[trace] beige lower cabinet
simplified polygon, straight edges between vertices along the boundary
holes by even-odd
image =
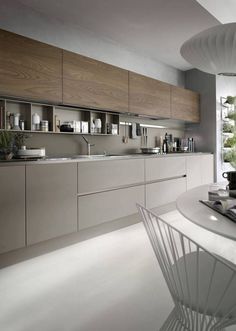
[[[25,166],[1,166],[0,169],[0,253],[6,252],[12,250],[26,246],[25,245]]]
[[[186,173],[185,157],[181,156],[174,157],[170,156],[165,156],[167,157],[153,158],[145,159],[146,181],[160,180],[185,175]]]
[[[91,193],[101,191],[108,189],[112,189],[120,187],[125,185],[140,184],[144,182],[144,159],[131,159],[125,160],[114,160],[98,161],[78,162],[78,194]]]
[[[27,243],[28,245],[77,231],[77,163],[62,163],[60,164],[49,164],[27,165],[26,168],[26,213],[27,235]]]
[[[78,218],[79,230],[87,228],[98,225],[105,222],[111,221],[129,216],[137,213],[136,203],[144,204],[144,185],[114,190],[93,194],[78,197]]]
[[[161,206],[175,201],[179,196],[180,195],[186,191],[186,179],[187,178],[183,177],[181,178],[173,179],[152,183],[146,185],[146,207],[148,208],[152,208]]]
[[[201,155],[201,170],[202,178],[201,178],[203,186],[205,184],[209,184],[214,182],[214,156],[210,154],[208,155]]]
[[[190,156],[186,157],[187,180],[187,190],[188,190],[201,185],[208,184],[212,183],[214,180],[214,159],[213,155],[209,154],[204,155],[202,154],[203,155]]]

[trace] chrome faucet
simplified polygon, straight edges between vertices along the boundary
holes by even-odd
[[[91,154],[91,147],[96,145],[94,144],[90,144],[88,140],[82,135],[82,137],[86,143],[87,145],[87,155],[90,156]]]

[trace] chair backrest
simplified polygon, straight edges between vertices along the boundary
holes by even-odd
[[[144,224],[151,243],[166,282],[176,306],[184,306],[191,310],[203,315],[209,315],[213,318],[220,318],[228,325],[236,323],[236,266],[227,261],[222,258],[211,253],[199,245],[193,240],[189,238],[180,231],[141,205],[137,204],[138,209]]]

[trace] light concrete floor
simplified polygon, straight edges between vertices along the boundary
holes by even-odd
[[[5,331],[105,331],[157,331],[167,316],[172,307],[172,302],[142,224],[138,224],[100,236],[36,258],[0,270],[0,296],[1,300],[0,317],[0,330]]]
[[[0,270],[0,331],[7,331],[158,331],[171,310],[173,306],[170,296],[144,229],[143,225],[139,223],[92,239],[87,240]],[[190,222],[182,219],[178,212],[170,212],[164,217],[177,226],[182,227],[199,238],[205,237],[205,242],[212,243],[216,240],[205,230],[204,236],[199,228],[194,228]],[[229,250],[233,247],[229,241],[227,248],[223,249],[224,253],[229,255]],[[227,330],[236,331],[236,326]]]

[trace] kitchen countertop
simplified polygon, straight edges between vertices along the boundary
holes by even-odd
[[[106,155],[108,156],[100,155],[91,155],[90,157],[86,155],[79,155],[60,157],[48,157],[34,160],[30,159],[26,160],[25,159],[21,159],[4,160],[0,160],[0,166],[9,165],[14,165],[37,164],[41,164],[64,163],[78,162],[103,161],[121,160],[134,159],[140,159],[170,157],[175,157],[204,155],[208,155],[213,153],[202,153],[204,152],[190,153],[186,152],[185,153],[181,153],[159,154],[138,154],[116,155]]]

